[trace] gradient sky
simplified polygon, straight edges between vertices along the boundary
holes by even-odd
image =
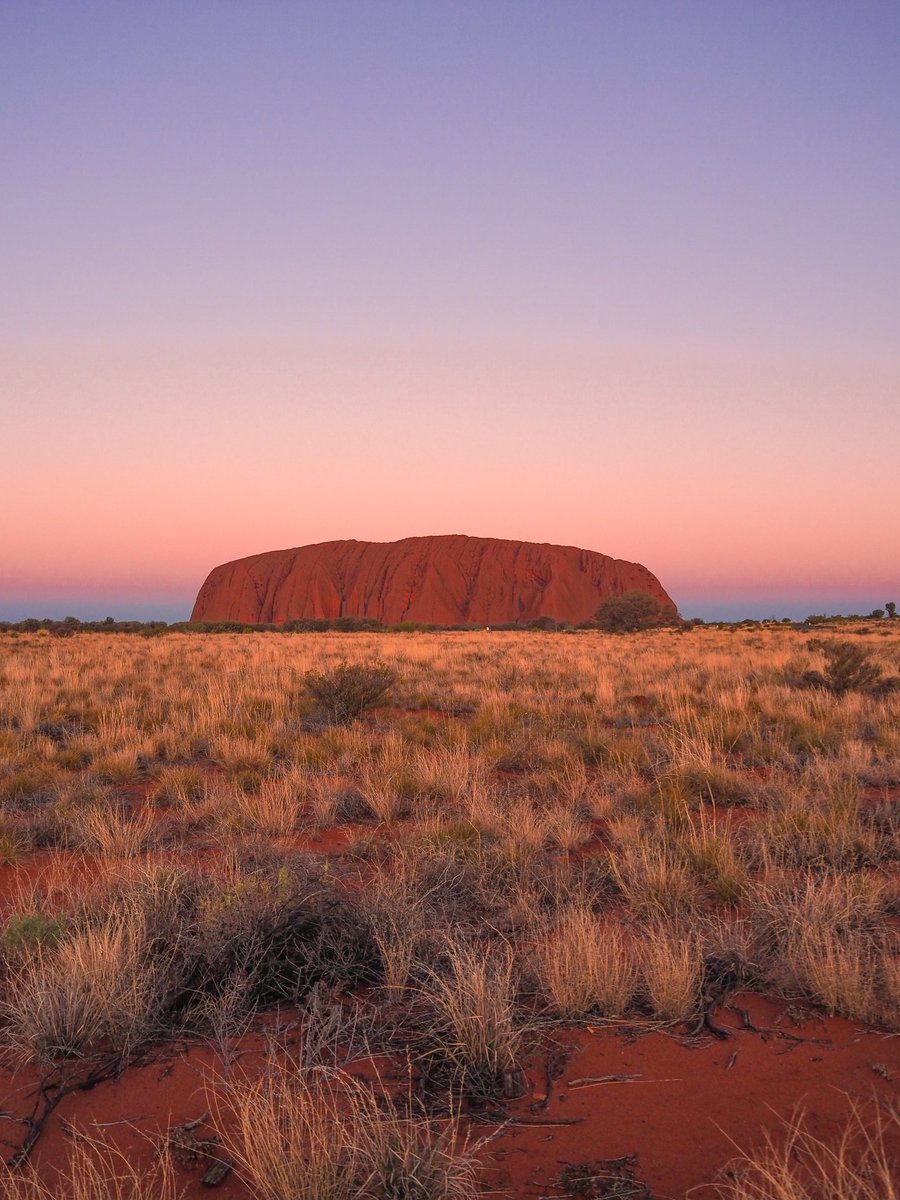
[[[804,615],[811,611],[866,611],[900,595],[900,4],[871,2],[505,2],[91,2],[0,0],[0,616],[186,616],[204,575],[217,563],[260,551],[343,537],[382,540],[449,531],[573,544],[645,563],[688,615]]]

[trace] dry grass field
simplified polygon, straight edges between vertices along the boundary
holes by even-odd
[[[900,1062],[900,689],[900,622],[878,621],[867,631],[811,635],[791,629],[662,631],[636,635],[517,633],[0,636],[0,1134],[9,1166],[0,1172],[1,1200],[138,1200],[207,1194],[275,1200],[458,1200],[479,1195],[603,1197],[798,1200],[896,1197]]]

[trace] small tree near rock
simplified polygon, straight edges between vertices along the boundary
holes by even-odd
[[[600,629],[609,632],[634,632],[655,627],[661,623],[664,615],[662,606],[658,600],[647,592],[632,590],[617,596],[610,596],[604,599],[596,611],[596,620]]]

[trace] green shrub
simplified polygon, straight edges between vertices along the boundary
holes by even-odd
[[[309,672],[305,677],[305,686],[318,705],[322,713],[332,723],[341,725],[348,724],[367,710],[378,704],[386,697],[396,680],[396,672],[383,661],[372,661],[368,663],[353,664],[345,662],[328,672]]]
[[[657,599],[648,593],[636,589],[617,596],[610,596],[603,600],[595,614],[599,628],[607,632],[633,632],[656,627],[662,622],[664,616],[663,607]]]
[[[62,919],[39,912],[16,913],[10,917],[0,938],[0,942],[5,948],[15,950],[39,946],[52,947],[59,943],[65,932]]]
[[[881,668],[871,660],[864,647],[832,639],[823,643],[822,647],[826,662],[824,676],[827,685],[833,692],[842,693],[851,690],[863,690],[875,684],[881,676]]]

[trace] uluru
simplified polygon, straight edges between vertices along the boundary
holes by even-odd
[[[605,597],[631,591],[645,591],[674,615],[675,605],[655,576],[645,566],[577,547],[457,535],[408,537],[391,543],[339,540],[257,554],[214,567],[201,587],[190,619],[195,622],[281,623],[306,618],[366,617],[390,626],[406,622],[443,626],[524,624],[541,616],[576,624],[591,617]]]

